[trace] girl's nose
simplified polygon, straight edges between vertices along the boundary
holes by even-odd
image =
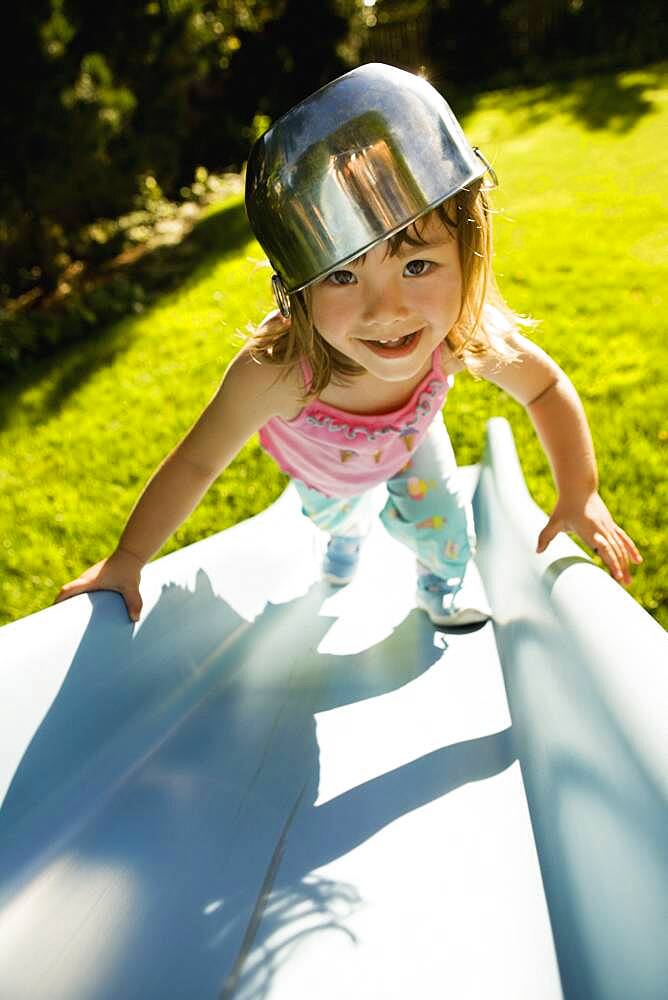
[[[383,282],[372,286],[367,286],[364,298],[362,316],[363,321],[368,324],[385,324],[406,318],[409,314],[408,308],[404,301],[399,283],[393,282]]]

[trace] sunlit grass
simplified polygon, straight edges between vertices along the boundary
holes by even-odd
[[[614,514],[643,550],[645,565],[636,571],[632,594],[666,625],[666,448],[668,444],[667,352],[664,328],[665,286],[668,269],[668,166],[661,154],[668,125],[668,89],[664,72],[654,70],[586,81],[559,90],[542,88],[484,95],[464,122],[468,135],[494,163],[503,184],[496,196],[497,270],[504,293],[514,307],[541,320],[534,337],[567,370],[584,400],[598,452],[602,493]],[[241,342],[240,331],[271,307],[266,271],[257,268],[261,255],[242,222],[240,202],[234,201],[213,212],[194,235],[197,264],[187,281],[144,313],[129,318],[29,372],[20,384],[0,395],[0,621],[8,621],[49,605],[60,585],[111,550],[143,482],[197,416]],[[530,490],[546,511],[555,499],[547,464],[523,410],[491,386],[461,376],[445,408],[448,424],[461,464],[480,459],[486,418],[501,413],[510,419]],[[165,546],[163,553],[208,535],[261,510],[279,494],[286,480],[252,440],[210,491],[198,509]]]

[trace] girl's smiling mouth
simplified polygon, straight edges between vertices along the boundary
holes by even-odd
[[[411,353],[417,345],[424,328],[421,328],[400,338],[384,340],[371,340],[363,339],[362,343],[376,354],[382,357],[402,357]]]

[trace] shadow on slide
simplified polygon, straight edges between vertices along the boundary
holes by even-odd
[[[16,901],[37,888],[40,917],[68,921],[71,902],[63,900],[63,890],[76,891],[71,870],[75,865],[83,882],[89,872],[119,871],[137,912],[122,950],[99,984],[86,983],[85,996],[159,995],[180,996],[215,996],[225,969],[224,996],[243,987],[243,970],[263,914],[262,939],[290,926],[292,914],[310,908],[317,920],[301,934],[315,933],[325,924],[347,934],[345,917],[336,913],[356,902],[356,889],[311,874],[334,858],[347,853],[403,814],[468,782],[481,780],[508,767],[513,759],[508,731],[439,749],[352,788],[321,805],[315,805],[320,778],[315,714],[393,691],[414,680],[443,655],[422,615],[414,610],[387,639],[352,656],[319,654],[315,651],[331,622],[317,613],[330,589],[318,583],[302,596],[283,605],[268,604],[255,620],[247,623],[213,592],[208,576],[200,570],[194,592],[167,584],[135,638],[126,626],[123,610],[114,595],[92,594],[92,615],[63,683],[13,776],[0,817],[0,887],[10,915]],[[167,981],[152,971],[165,968],[165,947],[177,940],[181,960]],[[264,995],[276,957],[270,946],[263,948],[262,990],[256,982],[252,995]],[[17,977],[12,996],[30,995]],[[281,863],[289,834],[291,848],[287,863]],[[94,887],[85,908],[97,903]],[[262,914],[270,890],[272,907]]]
[[[633,601],[564,537],[539,558],[531,550],[544,518],[527,495],[505,421],[493,421],[474,501],[481,568],[494,611],[494,627],[445,636],[412,606],[413,570],[406,552],[376,526],[354,585],[335,592],[317,579],[322,543],[288,491],[269,512],[147,566],[143,587],[146,607],[139,628],[130,625],[118,594],[85,595],[0,629],[0,980],[0,996],[12,998],[165,998],[436,997],[517,997],[660,1000],[668,977],[665,941],[668,892],[665,635]]]

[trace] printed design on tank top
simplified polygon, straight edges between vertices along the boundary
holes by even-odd
[[[412,451],[420,420],[432,412],[434,400],[445,383],[439,379],[432,379],[425,387],[418,399],[415,410],[405,420],[400,427],[393,425],[373,429],[362,425],[351,426],[349,422],[337,420],[334,416],[320,416],[313,414],[307,416],[304,423],[324,429],[334,434],[339,434],[353,443],[358,435],[369,441],[374,441],[392,436],[398,436],[403,442],[408,452]],[[340,452],[340,460],[343,464],[357,457],[357,452],[343,448]],[[376,464],[380,462],[382,455],[382,448],[373,453],[373,458]]]
[[[279,417],[271,418],[260,430],[261,444],[276,460],[283,471],[328,496],[340,496],[340,489],[350,496],[354,485],[360,490],[379,483],[395,473],[397,463],[404,473],[411,467],[411,458],[429,425],[440,409],[444,398],[453,381],[452,376],[444,376],[440,364],[439,350],[433,352],[431,369],[404,405],[385,414],[354,414],[317,399],[311,399],[297,417],[286,421]],[[305,388],[311,384],[310,365],[302,358],[301,363]],[[317,445],[311,458],[311,445]]]

